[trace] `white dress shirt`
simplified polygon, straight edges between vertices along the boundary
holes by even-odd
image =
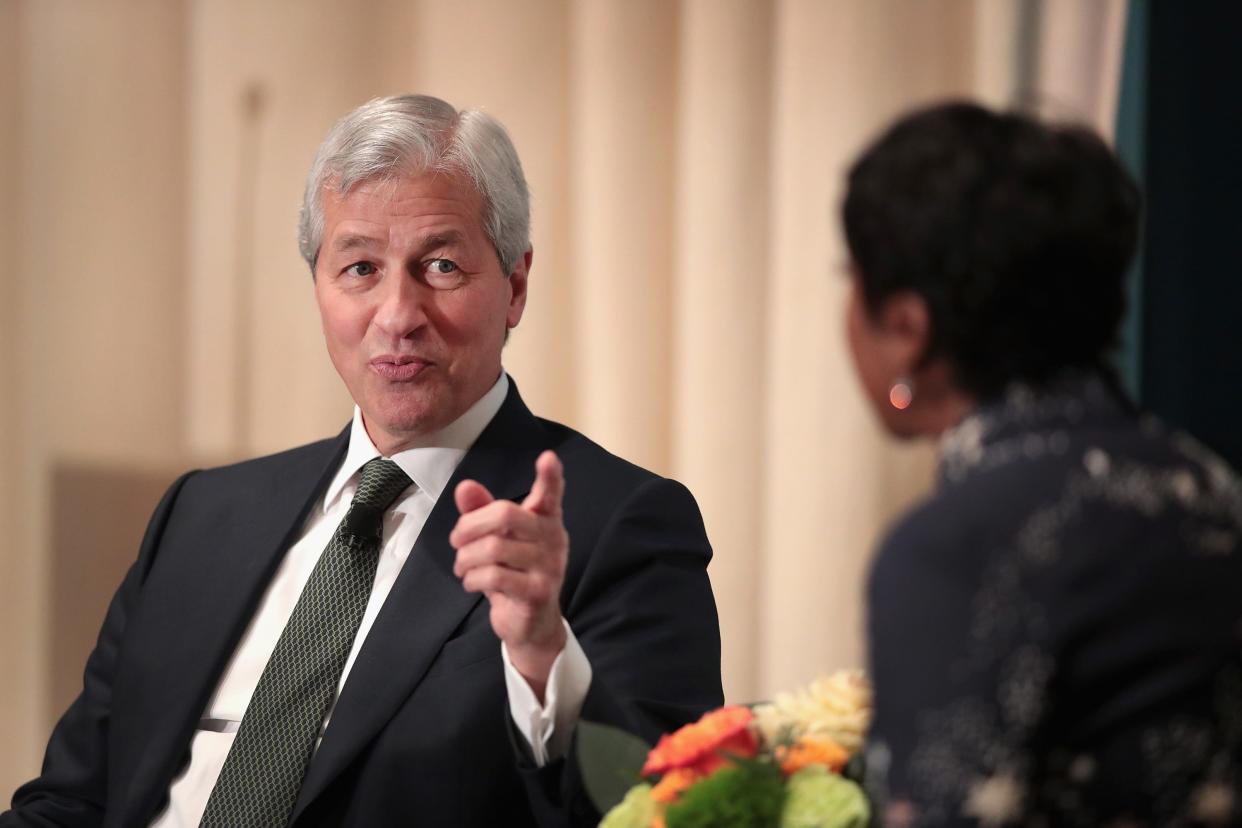
[[[197,827],[253,692],[283,630],[318,559],[348,509],[365,463],[380,455],[367,434],[359,408],[355,407],[347,455],[326,491],[319,509],[312,509],[301,534],[283,558],[204,711],[190,746],[190,762],[170,786],[168,806],[153,820],[152,828]],[[372,592],[336,690],[338,696],[364,641],[433,507],[442,495],[453,497],[444,489],[471,445],[499,410],[508,392],[509,380],[503,372],[494,386],[455,422],[391,457],[414,482],[385,514],[382,543]],[[526,741],[533,761],[540,766],[565,753],[591,681],[591,666],[567,624],[568,641],[551,668],[543,706],[510,660],[501,644],[511,717]]]

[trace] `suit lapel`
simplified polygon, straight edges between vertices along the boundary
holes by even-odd
[[[177,770],[202,713],[280,560],[299,532],[309,509],[339,465],[348,442],[348,429],[335,440],[301,453],[265,475],[237,476],[230,482],[238,488],[224,496],[240,505],[227,521],[184,541],[185,545],[161,550],[148,577],[134,639],[126,643],[127,652],[147,660],[128,674],[136,678],[131,687],[118,686],[116,698],[134,701],[125,707],[135,713],[143,745],[131,778],[140,781],[128,792],[126,812],[149,819]],[[192,510],[199,504],[187,503],[185,509]]]
[[[452,570],[456,554],[447,539],[459,515],[452,495],[458,481],[472,478],[484,484],[496,498],[517,499],[529,492],[534,478],[534,462],[548,439],[522,401],[513,383],[503,406],[463,459],[428,518],[357,657],[332,714],[330,723],[305,779],[290,823],[295,822],[300,814],[382,729],[419,683],[445,642],[483,597],[465,592]]]

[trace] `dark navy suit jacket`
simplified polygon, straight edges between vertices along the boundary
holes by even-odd
[[[169,489],[150,521],[138,558],[115,595],[86,668],[83,692],[53,730],[41,776],[19,789],[0,826],[145,826],[163,808],[171,780],[184,765],[196,724],[280,560],[344,456],[349,429],[332,439],[237,465],[186,474]],[[306,777],[290,823],[297,826],[405,826],[587,825],[599,820],[582,791],[573,755],[538,770],[527,760],[509,719],[499,642],[490,627],[487,601],[464,590],[452,571],[454,551],[446,540],[459,515],[450,495],[436,505],[358,655]],[[571,549],[560,603],[594,670],[581,718],[618,725],[651,740],[721,702],[719,624],[706,570],[711,553],[697,505],[685,487],[614,457],[572,429],[532,416],[513,387],[499,412],[464,458],[446,492],[462,479],[478,479],[498,497],[520,500],[533,484],[535,459],[545,448],[556,451],[564,465],[567,486],[563,508]]]

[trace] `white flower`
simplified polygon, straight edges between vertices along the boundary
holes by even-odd
[[[784,740],[796,740],[807,735],[826,736],[853,754],[861,748],[871,719],[872,709],[871,685],[860,671],[840,671],[830,676],[818,679],[801,691],[777,694],[773,702],[755,706],[756,723],[767,744],[775,744]]]

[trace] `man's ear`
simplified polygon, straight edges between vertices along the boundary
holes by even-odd
[[[511,329],[517,326],[523,314],[526,301],[529,273],[533,257],[533,248],[528,248],[507,276],[512,291],[506,318],[507,327]]]
[[[912,374],[922,367],[932,335],[930,311],[924,298],[913,291],[901,291],[885,299],[875,319],[883,335],[886,349],[890,351],[889,357],[908,374]]]

